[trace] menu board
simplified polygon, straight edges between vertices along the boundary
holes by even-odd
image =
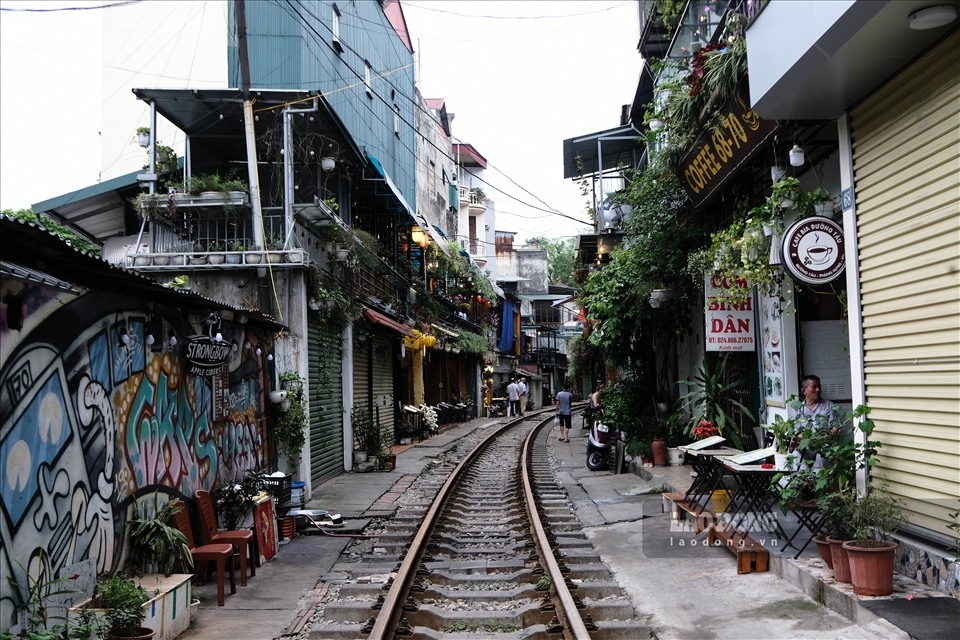
[[[760,296],[760,333],[763,393],[766,406],[785,407],[785,389],[783,347],[783,313],[778,299]]]

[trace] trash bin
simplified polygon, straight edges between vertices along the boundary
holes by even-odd
[[[304,494],[305,482],[301,481],[292,481],[291,486],[290,503],[301,508],[304,506]]]

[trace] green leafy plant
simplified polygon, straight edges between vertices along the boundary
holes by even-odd
[[[98,579],[89,607],[100,609],[104,609],[104,620],[106,628],[106,638],[127,638],[142,635],[141,629],[146,616],[145,604],[150,600],[150,596],[144,588],[137,585],[132,579],[118,575],[102,576]]]
[[[244,181],[234,178],[220,176],[217,172],[213,174],[202,174],[190,176],[187,182],[187,189],[188,193],[196,195],[205,192],[219,192],[224,194],[235,191],[248,193],[248,186]]]
[[[892,534],[905,520],[903,503],[892,494],[884,484],[873,487],[851,505],[849,514],[850,522],[849,527],[854,540],[862,544],[879,534],[886,535]]]
[[[254,506],[256,497],[261,493],[263,473],[258,471],[250,471],[239,483],[231,481],[223,481],[210,493],[217,507],[218,516],[224,529],[232,530],[239,529],[242,524]]]
[[[7,576],[9,588],[5,590],[5,595],[10,598],[19,614],[20,629],[16,635],[8,631],[0,633],[0,640],[65,640],[69,638],[89,638],[95,630],[96,618],[88,614],[82,614],[80,620],[75,622],[59,617],[52,616],[47,606],[53,599],[78,593],[70,580],[63,578],[47,579],[42,569],[37,576],[17,560],[16,563],[26,578],[26,584],[20,584],[13,575]],[[48,566],[45,552],[40,548],[36,566],[44,568]]]
[[[287,390],[286,400],[290,404],[285,410],[278,405],[274,431],[279,450],[293,465],[298,461],[306,440],[307,419],[306,404],[303,389],[303,380],[296,371],[288,371],[279,375],[280,384]]]
[[[462,352],[481,357],[486,354],[489,349],[489,345],[485,337],[479,334],[464,330],[460,334],[456,341],[456,345]]]
[[[382,436],[380,428],[375,422],[372,413],[367,407],[356,406],[352,409],[351,416],[351,422],[354,434],[355,451],[364,451],[371,455],[375,455],[382,447]]]
[[[128,563],[132,570],[142,573],[158,570],[168,576],[174,573],[192,573],[194,565],[191,552],[185,535],[175,527],[168,525],[173,515],[182,508],[182,502],[168,501],[161,507],[158,493],[154,493],[152,508],[145,504],[136,506],[134,517],[127,521],[126,530],[128,545]]]
[[[733,397],[731,392],[744,384],[744,379],[727,380],[726,364],[727,356],[725,355],[718,359],[714,368],[710,369],[705,360],[700,366],[695,376],[691,379],[680,381],[693,389],[680,398],[691,418],[687,427],[687,433],[691,434],[701,420],[706,420],[716,426],[723,437],[727,438],[734,447],[742,449],[742,438],[739,426],[730,412],[731,407],[739,409],[748,419],[753,420],[753,415],[747,407]]]
[[[96,256],[101,256],[101,250],[99,246],[87,240],[68,228],[43,215],[38,215],[31,209],[21,209],[17,210],[3,209],[2,215],[31,224],[35,224],[45,229],[62,240],[68,245],[84,253]]]
[[[775,415],[773,424],[765,425],[761,425],[764,429],[770,431],[773,436],[774,447],[777,453],[783,454],[787,454],[794,450],[794,444],[796,433],[796,424],[794,420],[790,419],[785,419],[779,414]]]

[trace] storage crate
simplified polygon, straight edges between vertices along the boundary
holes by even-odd
[[[282,476],[267,476],[263,478],[263,488],[269,493],[276,498],[278,507],[288,504],[291,500],[292,474],[287,474]]]

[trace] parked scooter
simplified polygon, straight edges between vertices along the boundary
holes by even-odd
[[[592,426],[587,438],[586,451],[587,456],[586,463],[587,468],[592,471],[602,470],[608,468],[617,468],[618,442],[622,440],[622,432],[604,423],[604,415],[602,409],[594,409]]]

